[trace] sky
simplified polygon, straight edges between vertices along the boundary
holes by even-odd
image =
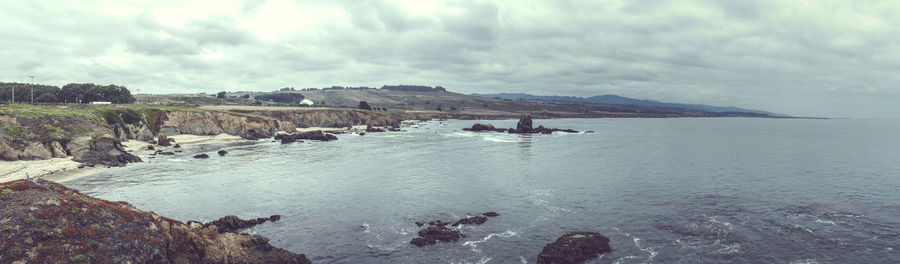
[[[430,1],[426,0],[354,1],[251,0],[245,1],[61,1],[0,1],[0,82],[28,82],[33,75],[37,84],[91,83],[124,85],[139,93],[184,93],[228,91],[272,91],[282,87],[371,86],[400,84],[439,85],[458,93],[522,92],[543,95],[588,96],[610,94],[661,101],[743,107],[799,116],[878,118],[900,118],[900,15],[900,1],[664,0]]]

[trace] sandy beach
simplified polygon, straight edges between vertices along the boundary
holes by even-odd
[[[39,177],[50,181],[59,182],[63,182],[87,176],[104,170],[106,166],[100,165],[93,167],[89,167],[77,168],[81,163],[72,160],[72,156],[65,158],[55,158],[47,160],[30,160],[8,161],[0,161],[0,182],[5,182],[25,178],[27,172],[33,177]],[[168,136],[173,138],[177,144],[185,145],[205,143],[218,141],[223,143],[245,140],[241,137],[226,134],[222,134],[214,136],[202,136],[194,135],[181,134]],[[126,150],[130,152],[141,150],[147,147],[150,143],[134,140],[127,140],[122,143]]]

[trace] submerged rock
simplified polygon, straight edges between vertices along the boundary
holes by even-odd
[[[562,236],[552,243],[547,244],[539,254],[537,258],[537,263],[541,264],[560,263],[582,263],[595,258],[600,254],[611,252],[612,250],[609,244],[609,239],[601,234],[593,232],[571,232]]]
[[[474,224],[475,225],[479,225],[484,223],[487,221],[487,217],[481,216],[474,216],[467,218],[461,219],[455,222],[452,226],[465,225],[470,225]]]
[[[208,155],[204,153],[205,154],[198,154],[192,157],[194,158],[201,159],[206,159],[210,157]]]
[[[499,216],[499,214],[495,212],[491,211],[492,212],[487,212],[483,213],[484,216],[491,217],[495,217]]]

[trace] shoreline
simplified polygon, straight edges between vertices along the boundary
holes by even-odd
[[[65,158],[54,158],[46,160],[29,160],[7,161],[0,161],[0,182],[8,182],[25,178],[25,172],[29,173],[32,178],[39,178],[53,182],[60,183],[89,176],[103,171],[107,169],[104,165],[95,165],[95,167],[83,166],[83,163],[72,161],[73,157],[70,156]],[[177,144],[184,145],[188,145],[206,143],[213,141],[219,141],[223,143],[231,142],[246,141],[242,137],[224,134],[203,136],[185,134],[172,135],[168,138],[173,138]],[[127,140],[121,143],[127,152],[134,152],[146,149],[149,143],[136,140]]]

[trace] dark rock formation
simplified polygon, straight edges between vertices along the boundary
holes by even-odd
[[[487,217],[481,216],[472,216],[474,217],[470,217],[462,219],[461,219],[455,222],[452,226],[465,225],[470,225],[474,224],[475,225],[479,225],[484,223],[487,221]]]
[[[509,128],[510,129],[502,128],[496,128],[492,125],[488,124],[475,123],[471,128],[463,128],[463,130],[476,132],[483,131],[488,131],[503,132],[525,134],[541,133],[542,134],[550,134],[553,132],[559,132],[576,133],[579,132],[571,129],[545,128],[541,125],[536,128],[533,128],[533,124],[531,116],[527,115],[520,119],[515,129]]]
[[[359,136],[365,136],[366,134],[366,132],[361,132],[360,131]]]
[[[226,156],[224,155],[228,154],[228,152],[224,150],[220,150],[217,152],[219,156]]]
[[[533,123],[532,118],[530,115],[526,115],[519,120],[517,124],[516,131],[519,133],[531,133],[533,130]]]
[[[193,156],[193,158],[202,159],[206,159],[210,157],[207,154],[203,153],[202,154],[198,154]]]
[[[147,148],[147,150],[155,150],[155,146],[154,148],[153,145],[148,145]]]
[[[541,264],[560,263],[581,263],[595,258],[600,254],[611,252],[612,250],[609,244],[609,239],[601,234],[593,232],[570,232],[560,237],[553,243],[547,244],[539,254],[537,258],[537,263]]]
[[[203,227],[197,223],[187,224],[138,209],[125,202],[116,202],[93,198],[52,182],[38,179],[34,181],[19,180],[0,184],[3,191],[0,207],[5,209],[2,226],[10,226],[0,231],[0,262],[5,263],[219,263],[311,263],[304,255],[292,253],[272,246],[264,236],[230,233],[219,233],[216,226]]]
[[[482,214],[485,216],[490,217],[494,217],[499,216],[499,214],[495,212],[487,212]]]
[[[371,125],[367,125],[366,131],[364,131],[369,133],[378,132],[386,132],[385,130],[380,128],[376,128]]]
[[[489,124],[476,123],[470,128],[463,128],[463,130],[467,131],[478,132],[483,131],[504,132],[508,130],[509,129],[504,129],[500,128],[500,129],[494,127],[493,125]]]
[[[128,163],[135,162],[141,162],[140,158],[127,152],[115,136],[110,134],[105,134],[93,137],[90,143],[89,149],[80,156],[73,160],[84,163],[99,164],[103,164],[109,166],[122,166]]]
[[[181,145],[180,144],[176,144],[172,147],[175,148],[181,148]]]
[[[279,215],[273,215],[267,218],[259,218],[247,220],[241,219],[236,216],[232,215],[228,215],[220,218],[220,219],[204,224],[203,225],[204,228],[211,226],[216,226],[218,233],[234,233],[238,230],[247,228],[270,221],[274,222],[280,220],[281,216]]]
[[[413,239],[409,242],[415,245],[421,247],[428,245],[434,245],[439,241],[450,242],[454,242],[463,236],[459,231],[451,229],[445,226],[429,226],[429,227],[418,232],[419,237]]]
[[[157,144],[160,146],[171,146],[171,144],[168,137],[167,138],[167,134],[163,132],[159,132],[161,133],[158,133],[158,137]]]
[[[310,140],[327,141],[335,140],[339,139],[334,135],[325,133],[320,130],[315,130],[317,131],[312,131],[299,133],[289,134],[280,134],[275,136],[275,140],[281,140],[282,144],[295,142],[304,139]]]
[[[162,155],[174,155],[174,153],[172,152],[161,151],[157,151],[157,154]]]

